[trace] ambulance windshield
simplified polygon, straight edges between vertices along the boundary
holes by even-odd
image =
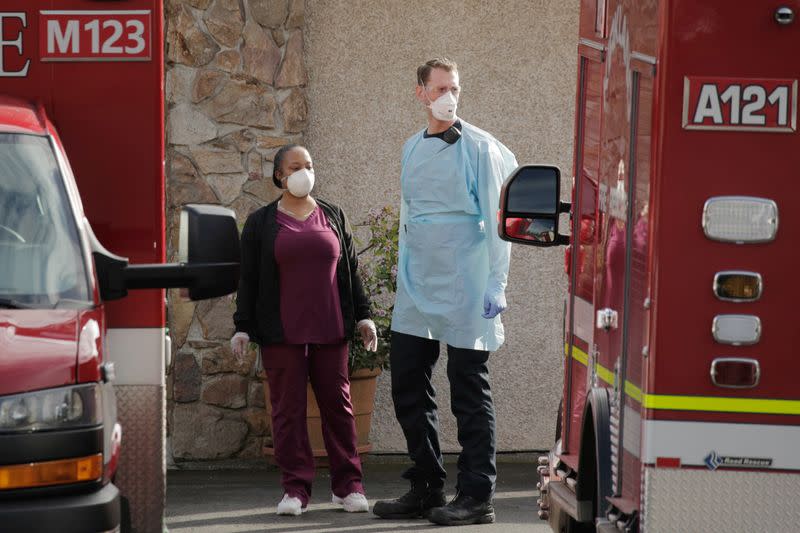
[[[0,133],[0,308],[52,308],[64,301],[76,301],[86,302],[90,300],[89,284],[75,221],[59,168],[48,138],[31,135]]]

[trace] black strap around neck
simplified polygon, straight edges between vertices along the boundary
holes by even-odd
[[[461,132],[462,126],[460,120],[458,120],[446,130],[435,134],[428,134],[427,128],[423,134],[423,138],[439,138],[449,144],[453,144],[458,141],[461,136]]]

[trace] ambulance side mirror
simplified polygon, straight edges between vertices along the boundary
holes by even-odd
[[[514,243],[545,247],[569,244],[569,237],[558,233],[559,214],[570,210],[571,204],[560,201],[560,171],[556,166],[538,165],[521,165],[506,180],[501,190],[498,229],[499,236],[504,240]]]
[[[238,287],[239,275],[240,245],[235,213],[230,209],[215,205],[190,204],[185,206],[181,211],[179,246],[179,262],[192,270],[191,284],[187,285],[190,300],[198,300],[225,295],[235,291]]]
[[[232,210],[217,205],[186,205],[181,212],[179,248],[179,263],[167,264],[129,264],[128,259],[115,255],[104,248],[96,238],[87,221],[86,226],[89,233],[102,301],[124,298],[130,289],[181,288],[188,289],[188,298],[198,300],[226,295],[236,290],[239,278],[239,237],[235,214]]]

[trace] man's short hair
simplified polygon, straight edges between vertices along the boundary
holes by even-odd
[[[428,61],[417,69],[417,84],[424,86],[429,80],[431,71],[436,68],[444,70],[448,72],[458,72],[458,70],[456,62],[444,57],[437,57]]]

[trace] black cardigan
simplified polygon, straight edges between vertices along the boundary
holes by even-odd
[[[274,252],[274,246],[279,227],[276,220],[277,205],[276,201],[255,211],[248,216],[241,235],[241,273],[237,295],[237,308],[233,317],[237,332],[246,332],[253,341],[262,345],[285,342],[280,313],[280,297],[278,273]],[[370,304],[357,271],[358,261],[348,220],[342,209],[330,203],[317,199],[316,200],[339,239],[340,254],[337,266],[337,277],[342,315],[346,338],[352,340],[356,322],[370,317]]]

